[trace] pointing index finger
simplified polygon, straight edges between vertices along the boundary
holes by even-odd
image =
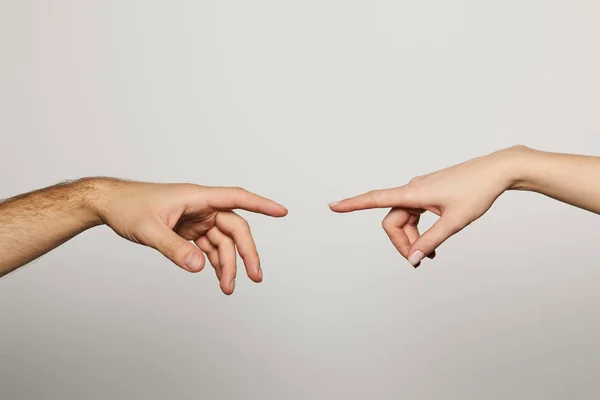
[[[212,187],[206,189],[209,190],[207,203],[210,207],[216,210],[224,210],[241,209],[274,217],[282,217],[287,215],[288,211],[285,207],[267,198],[258,195],[241,188],[233,187]]]
[[[412,208],[419,207],[413,199],[409,197],[409,191],[406,186],[398,188],[375,190],[350,198],[348,198],[338,202],[334,202],[329,204],[330,209],[335,212],[342,213],[368,209],[379,208],[402,207]]]

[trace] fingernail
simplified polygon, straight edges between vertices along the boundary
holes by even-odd
[[[337,205],[341,202],[339,201],[334,201],[336,202],[332,202],[327,205],[330,207],[332,207]]]
[[[423,252],[419,250],[417,250],[411,254],[408,261],[414,266],[416,267],[422,261],[425,256]]]
[[[263,274],[262,269],[259,265],[258,270],[258,275],[261,282],[263,278]]]
[[[196,270],[200,268],[201,262],[200,256],[196,253],[191,253],[186,256],[184,263],[185,267],[191,270]]]
[[[230,283],[230,291],[232,294],[235,288],[235,280],[232,280]]]

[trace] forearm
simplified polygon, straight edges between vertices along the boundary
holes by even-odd
[[[515,178],[509,189],[533,191],[543,194],[555,199],[595,213],[600,214],[600,157],[552,153],[543,152],[520,147],[515,149],[516,155],[513,159],[515,170]]]
[[[78,234],[92,227],[102,223],[94,209],[93,204],[99,194],[96,179],[85,179],[70,183],[62,184],[19,196],[0,202],[0,277],[37,258],[67,241]]]

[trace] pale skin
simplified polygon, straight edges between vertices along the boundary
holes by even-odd
[[[236,268],[236,250],[242,259],[250,279],[259,283],[263,278],[260,261],[248,223],[232,210],[241,209],[274,217],[284,217],[288,210],[278,203],[239,188],[209,187],[187,184],[156,184],[124,181],[108,178],[89,178],[54,186],[0,202],[0,277],[30,262],[79,234],[98,225],[107,225],[125,239],[156,249],[180,267],[190,272],[199,272],[205,265],[207,256],[216,273],[222,292],[232,294],[235,288]],[[600,157],[547,153],[520,146],[516,146],[411,180],[407,185],[391,189],[376,190],[329,205],[332,210],[339,213],[375,208],[391,208],[382,225],[397,250],[416,268],[425,257],[433,258],[437,248],[449,238],[482,216],[506,190],[523,190],[537,192],[600,215]],[[429,230],[421,235],[418,230],[419,216],[428,210],[441,217]]]
[[[414,178],[406,185],[397,188],[377,190],[329,204],[331,210],[340,213],[377,208],[392,208],[381,224],[395,247],[413,266],[418,267],[425,257],[433,258],[437,248],[449,238],[485,214],[500,195],[508,190],[522,190],[536,192],[600,215],[600,157],[595,157],[541,152],[522,146],[515,146],[432,173]],[[421,235],[418,229],[420,215],[428,210],[440,218],[429,230]]]
[[[284,217],[288,210],[278,203],[240,188],[210,187],[187,184],[157,184],[125,181],[109,178],[89,178],[62,184],[12,198],[0,203],[0,277],[32,261],[84,231],[100,225],[107,225],[116,233],[127,240],[156,249],[175,264],[188,272],[199,272],[204,268],[206,255],[215,270],[223,294],[232,294],[235,288],[236,268],[236,250],[243,260],[248,277],[255,282],[262,282],[263,274],[258,253],[248,223],[232,210],[240,209],[275,217]]]

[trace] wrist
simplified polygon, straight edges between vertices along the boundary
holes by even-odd
[[[106,206],[110,194],[114,187],[119,181],[113,178],[95,178],[83,178],[73,183],[77,190],[81,195],[82,213],[82,217],[86,225],[91,228],[105,223],[104,217]]]
[[[528,190],[529,185],[528,170],[531,163],[531,159],[538,151],[522,145],[517,145],[501,150],[496,153],[501,161],[503,172],[505,190]]]

